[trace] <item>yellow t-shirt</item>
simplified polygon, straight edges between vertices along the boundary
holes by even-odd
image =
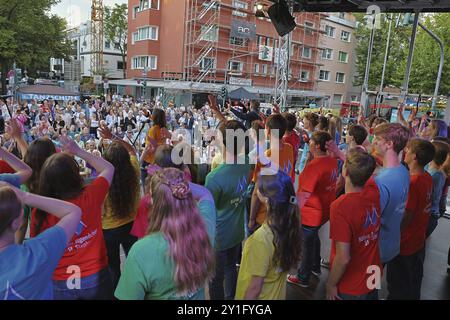
[[[161,129],[159,125],[153,125],[149,130],[147,134],[146,139],[145,145],[148,146],[150,143],[150,139],[156,141],[158,147],[164,143],[164,140],[161,135]],[[154,153],[150,153],[144,160],[146,162],[152,164],[154,163]]]
[[[287,272],[280,272],[273,262],[273,258],[275,250],[273,243],[273,233],[268,225],[265,222],[259,229],[246,240],[244,247],[237,283],[236,296],[236,300],[243,300],[250,283],[253,276],[264,277],[264,283],[258,300],[284,300],[286,297],[286,282]]]
[[[112,212],[112,205],[107,195],[104,204],[102,220],[102,229],[114,229],[133,222],[137,213],[140,200],[140,189],[138,188],[135,193],[135,197],[134,202],[130,204],[129,209],[130,207],[129,215],[125,218],[120,219],[114,216]],[[130,159],[134,169],[137,177],[140,178],[140,168],[138,160],[136,156],[131,156]]]

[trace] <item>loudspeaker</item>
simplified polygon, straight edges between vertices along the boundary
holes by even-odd
[[[292,31],[296,26],[295,18],[291,14],[288,6],[285,0],[280,0],[268,9],[268,14],[277,32],[280,36],[284,36]]]

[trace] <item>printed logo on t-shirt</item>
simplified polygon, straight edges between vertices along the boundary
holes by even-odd
[[[246,190],[248,184],[246,175],[245,177],[244,175],[241,179],[239,179],[236,189],[236,193],[239,194],[243,194]]]
[[[364,225],[364,229],[366,229],[370,227],[371,226],[376,226],[378,222],[378,218],[379,216],[375,207],[372,207],[372,211],[371,212],[369,211],[366,212],[366,217]]]
[[[290,174],[292,168],[292,164],[290,160],[288,160],[287,164],[286,162],[282,170],[288,175]]]
[[[27,300],[17,292],[12,286],[9,281],[7,281],[5,295],[3,299],[4,300],[8,300],[12,301],[17,300]]]

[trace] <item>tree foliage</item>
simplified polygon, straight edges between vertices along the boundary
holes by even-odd
[[[113,44],[118,43],[118,48],[121,52],[123,64],[123,75],[126,79],[126,67],[127,45],[128,23],[128,17],[127,13],[128,11],[127,4],[115,4],[114,7],[110,7],[106,6],[104,14],[104,29],[105,39]]]
[[[2,91],[6,92],[6,75],[15,61],[18,68],[27,69],[29,76],[34,76],[37,70],[48,70],[50,57],[69,59],[70,45],[65,36],[66,23],[65,19],[49,14],[51,6],[55,5],[60,0],[0,0],[0,62],[2,73]]]
[[[440,52],[438,43],[423,30],[419,26],[415,44],[409,86],[409,93],[433,94],[440,60]],[[396,26],[397,16],[400,14],[394,14],[384,85],[389,85],[401,88],[403,84],[409,47],[412,26]],[[375,91],[380,85],[388,32],[389,21],[384,13],[380,29],[376,29],[375,33],[369,80],[369,90]],[[355,14],[358,24],[356,31],[356,60],[357,72],[355,86],[363,83],[371,29],[367,28],[363,14]],[[444,43],[446,62],[450,57],[450,23],[449,25],[450,14],[445,13],[421,15],[420,21],[437,35]],[[448,64],[444,64],[444,68],[439,93],[446,94],[450,91],[450,70]]]

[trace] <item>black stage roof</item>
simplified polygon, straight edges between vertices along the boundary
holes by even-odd
[[[294,3],[294,12],[299,12],[303,11],[312,12],[366,12],[367,8],[372,5],[376,5],[379,6],[382,12],[412,12],[419,9],[422,12],[450,12],[450,0],[399,0],[395,1],[391,0],[372,1],[354,0],[292,0]],[[278,0],[270,0],[273,2],[278,2]]]

